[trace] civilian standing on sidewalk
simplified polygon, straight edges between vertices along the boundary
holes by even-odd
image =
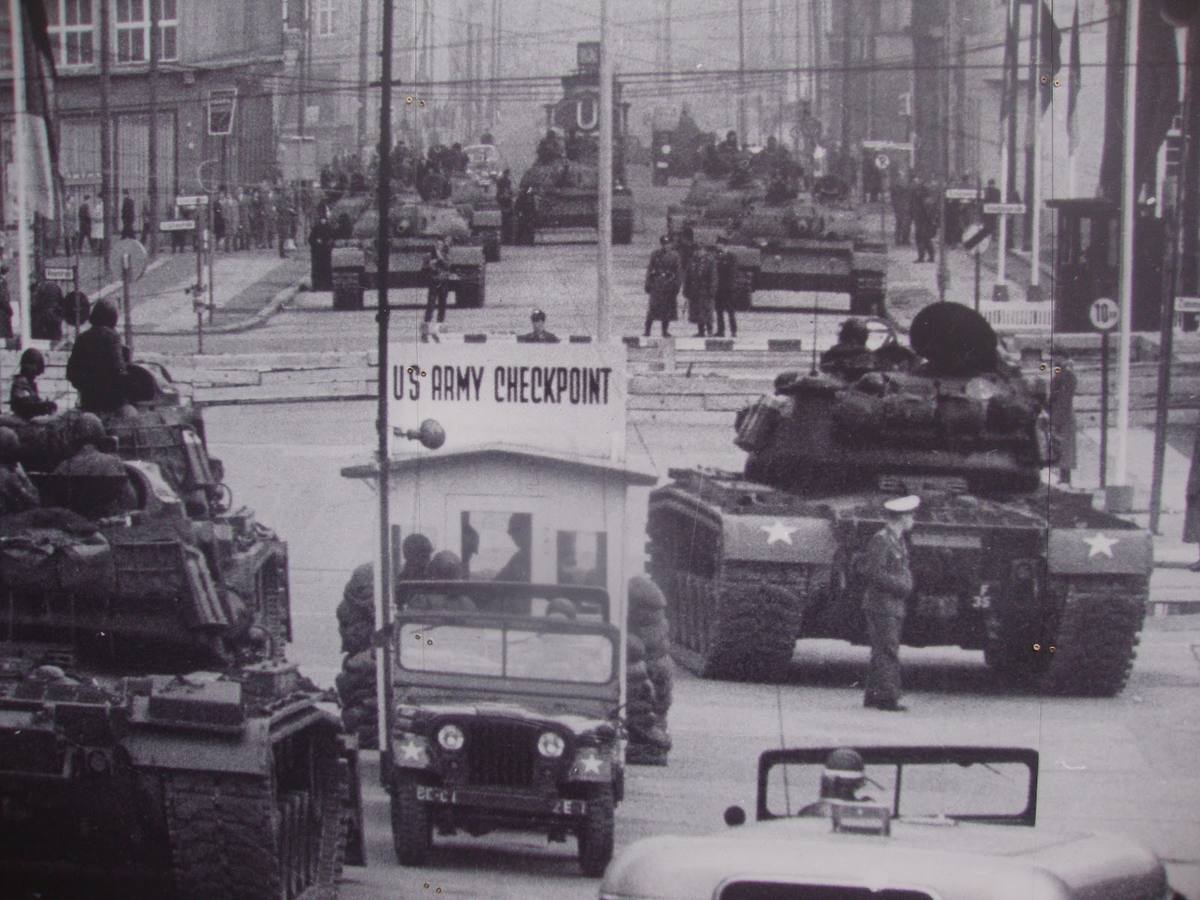
[[[1186,492],[1186,511],[1185,515],[1183,539],[1185,543],[1195,543],[1200,544],[1200,424],[1196,428]],[[1200,558],[1189,567],[1192,572],[1200,572]]]

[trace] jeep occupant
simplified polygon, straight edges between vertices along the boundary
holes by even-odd
[[[859,802],[870,802],[872,798],[857,796],[857,792],[865,786],[866,780],[864,763],[862,757],[856,750],[849,748],[839,748],[828,755],[821,775],[820,792],[820,799],[802,808],[796,815],[828,817],[832,815],[832,808],[836,803]]]

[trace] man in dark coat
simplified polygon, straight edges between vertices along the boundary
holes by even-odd
[[[43,355],[37,347],[24,350],[19,362],[19,373],[14,377],[10,394],[10,407],[13,414],[27,420],[40,416],[51,415],[57,412],[57,404],[53,401],[41,399],[36,381],[37,377],[45,372],[45,364]]]
[[[1183,536],[1184,543],[1200,543],[1200,426],[1197,425],[1186,490],[1186,507]],[[1200,572],[1200,559],[1191,565],[1190,570],[1194,572]]]
[[[1052,445],[1059,470],[1060,483],[1067,485],[1071,484],[1071,474],[1077,463],[1076,436],[1077,429],[1074,403],[1078,382],[1070,355],[1063,348],[1055,348],[1056,362],[1050,382],[1048,411]]]
[[[121,239],[136,239],[136,233],[135,225],[136,215],[136,206],[128,190],[123,190],[123,196],[121,208],[121,220],[122,224]]]
[[[321,218],[314,225],[309,234],[312,290],[332,290],[332,254],[334,237],[332,228],[327,219]]]
[[[669,323],[678,318],[677,298],[682,282],[683,267],[680,255],[667,235],[660,237],[660,247],[651,254],[646,276],[644,288],[649,297],[644,330],[644,336],[650,337],[652,324],[656,321],[660,322],[663,336],[669,336]]]
[[[77,210],[79,236],[77,252],[82,254],[85,246],[95,247],[91,244],[91,233],[92,227],[90,202],[90,195],[85,195]]]
[[[735,313],[737,282],[737,258],[727,244],[727,238],[722,235],[717,238],[715,256],[716,286],[714,296],[714,304],[717,326],[716,337],[724,337],[726,333],[725,322],[727,315],[729,322],[730,336],[736,338],[737,334],[737,324]]]
[[[85,413],[75,421],[72,438],[75,453],[55,469],[54,474],[65,485],[66,507],[79,514],[92,518],[102,518],[121,514],[136,507],[137,499],[123,462],[116,455],[100,450],[99,445],[105,440],[105,430],[101,421],[95,414]]]
[[[918,256],[916,262],[935,262],[935,252],[932,241],[937,232],[937,222],[928,190],[919,179],[914,181],[912,196],[912,219],[914,227]]]
[[[717,284],[716,258],[711,249],[704,245],[699,245],[692,251],[684,273],[683,292],[688,301],[688,319],[699,328],[695,336],[707,336],[712,334],[713,324],[714,300]]]
[[[497,179],[495,188],[496,192],[496,200],[501,212],[501,239],[503,243],[512,243],[512,215],[514,199],[514,192],[510,169],[505,168]]]
[[[110,298],[103,298],[95,304],[89,317],[90,327],[81,333],[75,343],[67,364],[67,380],[79,391],[79,409],[95,413],[114,412],[125,406],[124,385],[126,370],[125,348],[117,331],[118,313],[115,303]]]
[[[914,583],[905,536],[913,528],[915,512],[921,502],[915,495],[888,500],[883,506],[887,522],[870,540],[862,554],[855,559],[855,567],[863,582],[862,607],[871,648],[870,665],[865,687],[864,706],[887,711],[903,711],[907,708],[901,704],[901,672],[899,653],[908,597],[912,594]]]
[[[907,176],[901,172],[893,182],[891,189],[891,199],[895,222],[895,231],[894,238],[896,246],[906,246],[910,244],[912,219],[911,214],[911,188]]]

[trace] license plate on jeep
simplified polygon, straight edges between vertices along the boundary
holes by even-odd
[[[527,813],[569,816],[581,816],[587,813],[587,800],[568,798],[552,799],[526,795],[515,795],[468,788],[452,788],[424,785],[415,785],[415,794],[418,801],[443,805],[460,805]]]
[[[416,785],[416,798],[420,801],[447,804],[454,804],[458,802],[457,797],[457,792],[451,789],[433,786],[421,785]]]

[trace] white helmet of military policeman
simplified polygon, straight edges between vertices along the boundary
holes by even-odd
[[[884,511],[890,525],[903,533],[912,529],[915,521],[915,514],[921,503],[920,498],[915,495],[908,495],[887,500],[883,505]]]

